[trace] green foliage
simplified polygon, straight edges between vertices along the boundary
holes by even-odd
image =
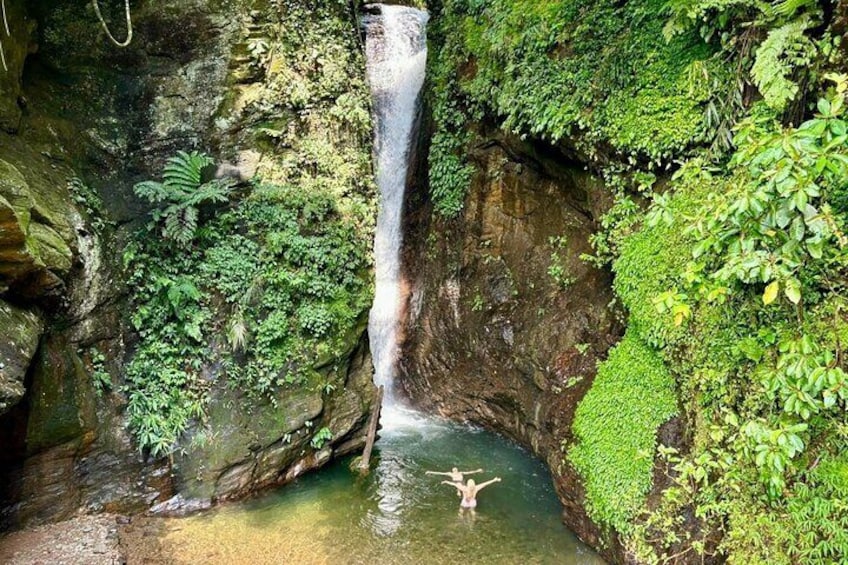
[[[554,249],[551,253],[551,261],[547,271],[549,276],[553,279],[559,289],[563,290],[569,287],[575,282],[574,278],[567,275],[562,260],[560,256],[560,252],[566,250],[567,246],[567,236],[561,236],[559,237],[553,237],[549,238],[549,245]]]
[[[848,519],[835,491],[824,487],[813,470],[844,444],[844,415],[848,405],[848,380],[841,345],[848,337],[844,288],[845,259],[844,212],[837,203],[845,188],[848,134],[842,117],[846,84],[842,77],[832,77],[837,85],[817,106],[818,114],[797,128],[782,128],[770,121],[749,119],[738,128],[736,152],[723,173],[693,159],[674,176],[673,191],[656,199],[644,230],[627,238],[615,266],[616,290],[632,314],[628,332],[636,331],[658,347],[680,385],[682,398],[693,413],[694,444],[689,454],[673,458],[679,487],[668,490],[668,498],[690,502],[707,525],[725,533],[719,550],[736,562],[752,563],[837,562],[846,555],[844,541],[831,534],[804,535],[799,523],[815,515],[829,532]],[[673,530],[678,522],[655,519]]]
[[[103,393],[112,389],[112,381],[111,376],[105,368],[106,357],[100,350],[95,347],[91,347],[82,357],[88,361],[91,379],[93,380],[94,388],[98,396],[102,396]]]
[[[796,98],[799,92],[799,85],[790,78],[795,68],[802,68],[810,63],[815,53],[815,46],[804,33],[810,25],[809,20],[805,18],[790,22],[771,31],[767,37],[757,49],[756,58],[751,70],[753,80],[769,106],[778,111],[784,110],[787,104]]]
[[[620,165],[607,167],[603,170],[605,185],[614,195],[613,205],[600,217],[600,228],[590,236],[589,241],[595,251],[594,255],[585,255],[581,258],[599,268],[607,267],[619,256],[621,243],[637,226],[642,216],[642,211],[634,198],[634,194],[650,194],[656,179],[654,174],[637,170],[628,172]]]
[[[246,67],[234,71],[249,74],[251,83],[223,101],[218,119],[242,126],[247,144],[262,152],[257,183],[224,207],[203,206],[204,202],[222,201],[231,188],[222,182],[202,183],[209,157],[187,152],[168,162],[162,182],[140,184],[140,196],[156,204],[156,222],[140,232],[124,254],[133,301],[132,320],[139,339],[125,373],[130,427],[141,448],[157,456],[176,450],[185,431],[209,425],[204,412],[213,392],[224,386],[239,390],[251,401],[273,402],[296,387],[329,387],[317,368],[331,367],[358,342],[372,292],[371,260],[376,193],[371,174],[369,92],[364,79],[364,60],[348,2],[340,0],[312,3],[290,0],[275,0],[268,10],[245,11],[243,54]]]
[[[447,218],[456,217],[462,210],[474,169],[466,160],[465,153],[472,137],[467,128],[469,102],[460,92],[455,70],[456,61],[463,56],[459,46],[451,42],[449,29],[436,25],[429,34],[433,43],[437,42],[443,46],[429,59],[428,75],[431,86],[427,91],[432,98],[430,102],[436,127],[431,139],[428,160],[429,185],[431,198],[436,212]]]
[[[589,511],[592,518],[621,532],[629,531],[631,522],[640,511],[652,484],[652,470],[659,426],[678,413],[674,382],[659,355],[641,341],[633,331],[629,330],[623,340],[611,351],[608,359],[599,366],[598,374],[591,388],[577,408],[573,427],[576,443],[568,449],[568,457],[584,480]]]
[[[842,221],[834,212],[828,200],[829,194],[842,190],[848,169],[848,125],[842,118],[844,105],[842,93],[819,102],[820,117],[807,121],[798,128],[774,131],[749,122],[742,127],[737,138],[739,149],[731,164],[742,170],[742,181],[727,194],[716,195],[711,199],[717,213],[693,225],[695,235],[700,241],[694,250],[695,272],[705,271],[721,285],[740,283],[748,285],[766,284],[763,299],[766,304],[774,302],[778,288],[782,288],[787,299],[794,304],[801,303],[804,285],[812,290],[823,285],[833,286],[827,275],[841,267],[843,248],[848,242],[842,232]]]
[[[663,348],[681,338],[682,331],[675,322],[678,312],[666,313],[687,297],[677,285],[679,276],[690,260],[690,250],[694,242],[691,234],[669,219],[675,218],[685,218],[699,211],[710,186],[711,173],[702,160],[693,160],[674,176],[678,183],[674,197],[670,199],[668,194],[658,195],[647,218],[647,225],[621,239],[619,256],[613,264],[615,292],[629,311],[628,327],[633,329],[647,343],[658,348]]]
[[[432,75],[436,92],[453,91],[467,117],[473,117],[483,111],[500,118],[505,129],[557,142],[569,137],[591,156],[600,145],[608,144],[622,154],[655,159],[671,157],[705,135],[702,104],[711,97],[712,82],[700,82],[695,89],[689,78],[690,63],[703,60],[711,73],[722,73],[721,66],[710,60],[714,51],[692,34],[679,35],[667,43],[662,34],[665,6],[661,0],[641,0],[620,5],[609,2],[570,1],[481,3],[471,0],[448,0],[436,14],[433,36],[437,38],[436,68],[445,70]],[[437,134],[461,131],[436,119]]]
[[[776,565],[792,565],[798,563],[821,565],[845,562],[848,557],[848,491],[846,481],[848,474],[848,461],[842,453],[827,453],[800,477],[780,505],[766,513],[756,507],[745,507],[743,502],[730,504],[732,520],[725,544],[734,556],[734,562]],[[835,441],[834,445],[845,447],[844,436],[841,441]]]
[[[67,186],[72,198],[78,209],[83,213],[88,224],[97,235],[102,232],[106,225],[104,204],[101,198],[97,192],[78,178],[73,178],[68,181]]]
[[[664,30],[667,39],[695,29],[707,42],[720,44],[725,54],[738,60],[737,81],[741,87],[749,80],[758,88],[766,103],[777,113],[783,112],[789,103],[798,99],[804,79],[811,74],[808,67],[819,53],[818,46],[808,33],[820,21],[824,3],[816,0],[784,0],[765,2],[754,0],[672,0],[668,5],[671,16]]]
[[[320,450],[327,441],[332,440],[333,434],[331,430],[327,427],[323,427],[314,435],[310,441],[311,447],[316,450]]]
[[[254,395],[269,395],[280,387],[305,385],[311,380],[315,361],[328,355],[340,356],[369,306],[371,287],[367,279],[370,262],[368,234],[358,233],[328,195],[304,193],[294,187],[258,186],[250,197],[202,226],[190,253],[173,254],[167,242],[142,237],[142,246],[128,254],[137,305],[132,321],[143,340],[128,370],[131,424],[143,446],[158,454],[171,447],[192,418],[201,417],[207,384],[199,376],[209,357],[219,357],[226,368],[227,383]],[[226,340],[215,329],[221,325],[227,327]]]
[[[154,223],[161,224],[163,237],[183,245],[189,243],[194,239],[198,225],[199,206],[208,202],[226,202],[232,189],[232,181],[214,179],[204,183],[201,178],[203,169],[213,165],[213,160],[207,155],[196,152],[187,153],[182,151],[170,159],[163,169],[163,182],[147,181],[136,184],[134,190],[137,195],[158,206],[152,213]]]

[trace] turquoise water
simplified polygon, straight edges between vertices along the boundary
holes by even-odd
[[[478,429],[406,416],[392,423],[378,442],[370,476],[360,478],[350,472],[344,460],[261,498],[217,509],[209,513],[170,522],[164,542],[177,562],[234,563],[371,563],[388,564],[431,563],[520,563],[597,564],[604,563],[565,528],[560,521],[561,506],[554,493],[547,468],[521,448],[493,434]],[[455,489],[439,484],[440,478],[425,475],[426,470],[448,470],[455,465],[462,470],[483,468],[485,473],[473,476],[479,483],[498,475],[502,480],[479,493],[475,511],[461,511]]]

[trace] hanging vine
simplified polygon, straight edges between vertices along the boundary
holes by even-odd
[[[117,46],[123,48],[129,46],[132,40],[133,32],[130,8],[129,0],[125,0],[125,10],[127,30],[127,36],[125,41],[121,42],[116,39],[111,32],[108,25],[101,12],[99,5],[99,0],[92,0],[92,4],[103,29],[110,40]]]
[[[99,0],[92,0],[93,7],[102,27],[110,41],[118,47],[126,47],[130,45],[133,35],[132,21],[129,0],[125,0],[125,11],[127,31],[127,38],[122,42],[117,40],[111,32],[101,12],[99,4]],[[6,9],[6,5],[5,0],[0,0],[0,12],[6,37],[10,37],[11,35]],[[0,39],[0,62],[4,71],[8,71],[8,67],[3,46],[2,39]]]
[[[8,37],[11,35],[6,12],[5,0],[0,0],[0,11],[2,11],[2,15],[3,23],[6,35]],[[2,64],[4,71],[8,71],[8,67],[6,62],[5,55],[3,48],[2,41],[0,41],[0,61]]]

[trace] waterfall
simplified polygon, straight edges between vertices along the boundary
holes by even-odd
[[[376,278],[375,298],[370,314],[368,330],[375,371],[375,384],[385,386],[385,405],[393,404],[393,384],[398,358],[398,333],[401,304],[400,255],[402,240],[402,214],[412,136],[418,112],[420,92],[424,82],[427,52],[426,41],[426,24],[429,18],[427,12],[407,7],[377,4],[369,7],[379,13],[365,16],[367,75],[372,94],[375,131],[376,180],[380,193],[380,209],[378,215],[374,249]]]

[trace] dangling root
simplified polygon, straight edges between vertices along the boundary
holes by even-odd
[[[5,4],[5,0],[0,0],[0,9],[2,9],[2,17],[6,34],[7,36],[11,36],[7,17]],[[2,44],[2,41],[0,41],[0,61],[2,63],[3,68],[7,73],[8,69]]]
[[[122,48],[130,45],[133,37],[133,33],[130,8],[129,0],[125,0],[125,7],[127,30],[127,39],[123,42],[119,42],[112,34],[100,10],[99,4],[99,0],[91,0],[96,14],[108,38],[117,46]]]
[[[7,36],[10,36],[10,30],[6,13],[5,0],[0,0],[0,7],[2,7],[2,14],[5,30]]]

